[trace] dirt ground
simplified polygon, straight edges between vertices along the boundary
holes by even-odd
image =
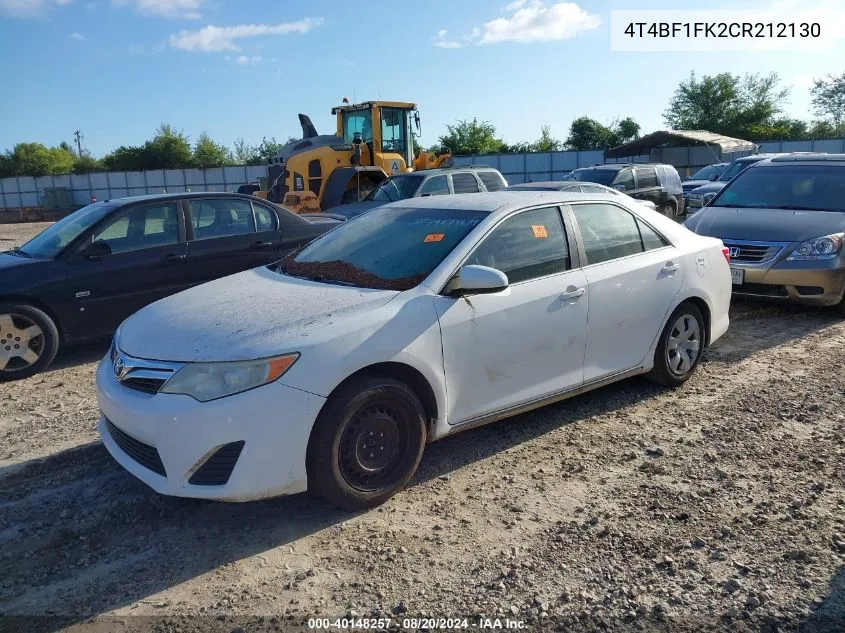
[[[675,392],[637,378],[432,444],[409,488],[376,510],[351,516],[307,495],[245,504],[227,504],[160,497],[117,466],[97,440],[93,373],[105,346],[63,352],[50,372],[0,387],[0,631],[286,631],[310,617],[391,618],[390,628],[422,628],[405,619],[427,617],[460,618],[454,628],[483,629],[484,618],[521,623],[526,630],[595,631],[720,631],[833,633],[845,630],[845,319],[830,311],[736,301],[729,333],[709,350],[695,377]],[[0,238],[23,239],[21,227],[0,226]],[[436,630],[454,623],[423,622]]]

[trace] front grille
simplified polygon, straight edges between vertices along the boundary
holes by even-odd
[[[127,455],[146,468],[162,476],[166,476],[166,472],[157,449],[153,447],[141,442],[127,434],[114,425],[108,418],[106,422],[107,429],[115,442]]]
[[[737,253],[731,251],[731,259],[739,262],[756,263],[761,263],[774,258],[784,248],[779,244],[759,242],[752,243],[746,242],[730,242],[722,240],[726,248],[733,249],[739,249]]]
[[[165,379],[133,377],[129,377],[120,382],[122,385],[134,390],[150,394],[157,394],[159,391],[166,381]]]
[[[189,484],[207,486],[223,485],[227,483],[244,446],[244,440],[221,446],[189,479]]]
[[[781,285],[777,285],[756,283],[746,283],[733,286],[733,292],[737,294],[745,294],[762,296],[783,297],[788,297],[788,293],[785,287]]]

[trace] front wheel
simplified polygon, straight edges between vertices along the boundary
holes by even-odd
[[[12,381],[27,378],[36,374],[47,368],[52,362],[58,350],[59,342],[59,335],[57,327],[50,317],[41,310],[31,305],[23,303],[0,302],[0,382]]]
[[[659,207],[659,212],[665,216],[670,218],[674,218],[676,214],[675,206],[670,202],[663,202]]]
[[[317,419],[308,448],[307,467],[310,490],[324,497],[343,510],[355,511],[381,505],[406,485],[418,467],[426,441],[426,418],[424,409],[415,393],[404,383],[384,377],[365,377],[348,382],[330,397]]]
[[[700,310],[692,303],[684,302],[671,315],[661,335],[655,352],[654,367],[648,375],[649,379],[665,386],[678,387],[691,377],[699,362],[703,352],[705,337],[705,322]]]

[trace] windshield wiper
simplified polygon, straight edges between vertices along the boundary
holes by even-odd
[[[845,209],[839,209],[831,207],[810,207],[799,205],[776,205],[768,208],[783,210],[813,211],[834,211],[845,212]]]
[[[33,257],[25,251],[21,250],[19,246],[15,246],[9,249],[8,253],[18,256],[29,258]]]

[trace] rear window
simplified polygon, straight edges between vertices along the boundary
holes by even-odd
[[[725,187],[708,206],[751,208],[833,211],[845,212],[845,165],[777,165],[773,164],[744,171],[735,181]]]
[[[574,180],[590,182],[601,184],[606,186],[610,186],[619,171],[612,169],[579,169],[572,172],[565,177],[566,180]]]
[[[455,194],[466,193],[475,193],[480,191],[477,181],[473,175],[469,173],[457,173],[452,176],[453,189]]]
[[[496,172],[479,172],[478,175],[480,179],[488,191],[498,191],[504,188],[504,184],[501,177]]]

